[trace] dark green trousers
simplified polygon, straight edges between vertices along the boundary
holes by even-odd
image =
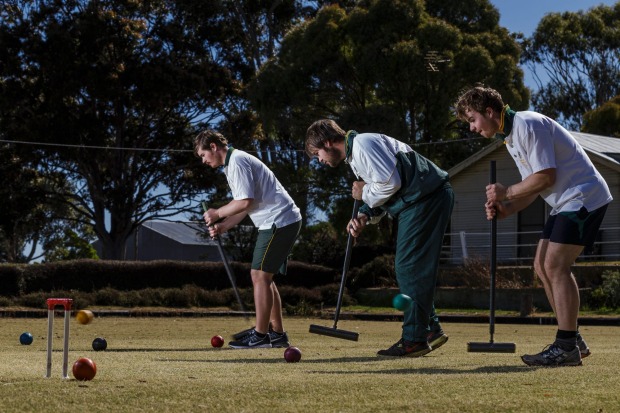
[[[440,329],[439,321],[435,313],[434,298],[440,256],[444,235],[453,209],[454,197],[451,185],[447,185],[401,211],[397,217],[398,221],[398,229],[395,259],[395,272],[401,293],[410,296],[414,302],[409,310],[404,313],[404,321],[402,329],[402,337],[406,340],[418,342],[427,340],[427,336],[431,330]]]

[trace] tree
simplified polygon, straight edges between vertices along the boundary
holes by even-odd
[[[237,147],[254,154],[271,168],[291,195],[302,212],[305,223],[309,215],[306,194],[306,184],[304,172],[304,166],[307,162],[303,151],[296,147],[290,136],[284,135],[273,136],[265,133],[260,119],[248,95],[248,87],[262,69],[264,64],[275,55],[285,34],[296,25],[313,16],[316,12],[316,2],[293,0],[278,0],[274,1],[217,1],[219,19],[206,17],[202,2],[188,2],[183,6],[188,20],[198,33],[209,31],[218,33],[216,53],[221,64],[227,68],[235,82],[234,93],[230,93],[218,101],[218,111],[222,115],[215,126]],[[225,188],[212,195],[212,200],[216,202],[224,202],[229,196]]]
[[[584,121],[582,129],[583,132],[620,138],[620,95],[615,97],[610,101],[591,111],[584,114]]]
[[[71,227],[71,223],[63,219],[71,216],[72,212],[67,207],[65,203],[59,203],[49,197],[49,193],[68,191],[70,189],[57,187],[54,180],[41,174],[37,167],[38,158],[36,154],[29,153],[21,148],[12,148],[8,145],[4,145],[0,150],[0,175],[3,181],[0,187],[0,240],[0,261],[5,262],[24,263],[41,258],[44,254],[39,248],[55,241],[65,229]]]
[[[557,119],[567,127],[573,130],[579,130],[583,122],[583,115],[607,102],[620,93],[620,56],[618,52],[620,45],[620,1],[613,6],[597,6],[585,12],[550,13],[540,21],[532,37],[523,42],[525,52],[522,60],[535,72],[539,69],[543,71],[543,75],[535,77],[539,88],[533,96],[533,105],[537,110]]]
[[[1,102],[3,135],[9,139],[32,142],[31,149],[40,152],[45,161],[39,165],[39,173],[54,181],[55,190],[46,194],[70,207],[78,224],[91,225],[103,245],[103,258],[123,259],[126,239],[139,224],[150,219],[172,216],[191,209],[191,197],[199,190],[185,179],[185,166],[191,163],[191,139],[198,121],[208,122],[220,116],[216,103],[236,85],[228,70],[213,58],[210,32],[195,32],[185,25],[186,15],[176,2],[161,0],[42,1],[4,0],[0,9],[0,48],[4,64],[0,66]],[[215,20],[219,16],[217,8],[203,7]],[[202,176],[214,176],[212,171],[204,171]],[[56,146],[37,146],[46,142]]]
[[[82,232],[88,235],[85,237],[66,227],[59,236],[51,240],[44,246],[45,254],[44,262],[64,261],[78,259],[98,259],[97,253],[90,241],[93,241],[93,235],[86,227]]]
[[[327,117],[337,120],[344,128],[380,132],[399,138],[447,169],[481,146],[452,151],[447,146],[434,144],[462,136],[454,121],[452,102],[462,89],[477,82],[485,82],[498,88],[511,106],[518,109],[527,107],[529,95],[522,81],[522,73],[517,65],[520,54],[519,44],[499,24],[499,13],[485,0],[455,4],[456,2],[400,0],[368,0],[357,2],[355,7],[346,9],[334,4],[323,7],[313,19],[297,26],[286,35],[276,56],[266,63],[251,87],[250,95],[268,136],[289,141],[295,148],[304,149],[305,130],[314,120]],[[334,210],[336,199],[350,196],[349,182],[353,179],[345,165],[341,171],[326,171],[306,162],[302,174],[309,181],[308,202],[324,207],[329,213],[340,214]],[[429,70],[429,63],[435,64],[436,71]]]

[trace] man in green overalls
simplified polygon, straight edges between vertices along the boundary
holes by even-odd
[[[357,217],[352,219],[347,226],[347,231],[357,238],[367,223],[376,224],[386,213],[398,220],[398,229],[395,259],[395,273],[401,293],[412,298],[414,304],[405,310],[401,338],[389,348],[377,352],[382,356],[405,356],[420,357],[441,346],[449,339],[441,327],[433,305],[439,261],[443,239],[452,212],[454,197],[447,173],[404,143],[383,134],[346,132],[331,120],[318,120],[308,128],[306,136],[306,151],[312,157],[316,157],[322,163],[335,167],[343,161],[349,164],[359,180],[354,182],[352,188],[352,198],[364,201]]]

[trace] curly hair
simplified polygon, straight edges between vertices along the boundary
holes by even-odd
[[[489,107],[498,112],[502,112],[504,105],[501,95],[494,89],[482,86],[476,86],[462,93],[454,105],[456,110],[457,117],[462,120],[467,120],[466,111],[473,110],[482,113]]]

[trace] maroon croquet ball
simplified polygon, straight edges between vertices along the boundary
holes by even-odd
[[[223,346],[224,342],[224,341],[223,337],[219,335],[216,335],[211,338],[211,345],[214,347],[218,348]]]
[[[83,381],[87,381],[91,380],[95,377],[97,369],[95,363],[91,359],[83,357],[78,359],[73,365],[72,369],[73,375],[77,380]]]
[[[290,363],[299,362],[301,358],[301,352],[299,348],[292,346],[290,346],[285,350],[284,355],[285,360]]]

